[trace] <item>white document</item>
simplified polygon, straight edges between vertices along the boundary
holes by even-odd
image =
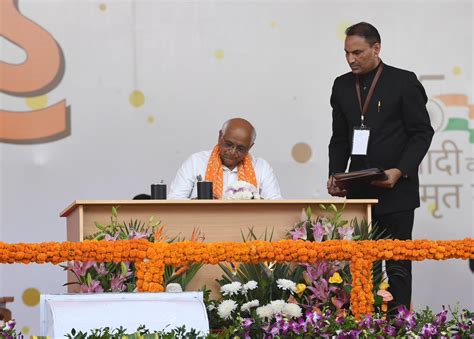
[[[370,134],[370,129],[363,129],[355,128],[354,131],[353,135],[352,150],[352,155],[367,155],[367,151],[369,138]]]

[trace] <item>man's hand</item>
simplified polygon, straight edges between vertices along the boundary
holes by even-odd
[[[373,181],[372,180],[371,185],[383,188],[393,188],[398,181],[402,176],[402,172],[398,169],[397,168],[393,168],[391,169],[385,170],[385,175],[386,173],[387,179],[385,180],[379,180]]]
[[[347,192],[346,190],[342,189],[335,185],[333,176],[332,176],[328,179],[327,184],[327,189],[329,194],[333,196],[344,197],[346,196]]]

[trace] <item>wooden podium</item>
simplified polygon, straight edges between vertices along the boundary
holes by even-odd
[[[96,232],[95,221],[104,224],[109,224],[113,206],[118,208],[119,222],[138,219],[146,222],[151,216],[165,224],[165,233],[170,236],[180,235],[186,239],[190,239],[193,229],[198,227],[204,233],[206,242],[234,241],[242,242],[242,234],[247,235],[248,230],[251,226],[257,236],[264,234],[265,230],[273,231],[273,240],[283,239],[291,228],[300,220],[303,209],[311,206],[314,215],[326,215],[319,205],[335,204],[338,210],[345,205],[343,216],[347,220],[357,219],[371,221],[371,206],[378,201],[371,199],[357,200],[335,199],[333,200],[257,200],[239,201],[217,200],[77,200],[67,207],[59,216],[67,218],[67,241],[81,241],[87,236]],[[217,289],[218,284],[214,280],[222,275],[221,269],[217,266],[207,265],[201,269],[186,289],[191,290],[196,290],[204,284],[213,289]]]

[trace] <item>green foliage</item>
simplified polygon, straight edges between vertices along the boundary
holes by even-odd
[[[107,327],[90,330],[89,332],[78,331],[73,328],[70,333],[66,335],[66,338],[71,339],[176,339],[187,338],[191,339],[212,338],[212,336],[207,336],[202,334],[194,329],[187,330],[185,326],[178,327],[170,330],[158,331],[151,331],[142,325],[137,328],[135,333],[128,334],[126,329],[122,327],[114,329]]]

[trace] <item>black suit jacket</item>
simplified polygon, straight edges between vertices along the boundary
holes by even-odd
[[[332,126],[333,132],[329,146],[329,173],[344,172],[350,159],[349,171],[375,167],[380,167],[384,169],[397,168],[401,170],[404,175],[392,189],[379,188],[367,184],[353,187],[348,192],[348,198],[378,198],[380,203],[374,206],[374,213],[383,214],[413,209],[420,205],[419,191],[418,168],[429,147],[434,133],[426,107],[427,97],[424,89],[414,73],[385,65],[373,94],[364,123],[371,128],[367,156],[351,156],[353,128],[361,125],[361,115],[355,87],[355,75],[350,72],[336,78],[332,90],[331,101],[333,121]],[[375,73],[375,70],[362,77],[361,81],[365,80],[368,88]]]

